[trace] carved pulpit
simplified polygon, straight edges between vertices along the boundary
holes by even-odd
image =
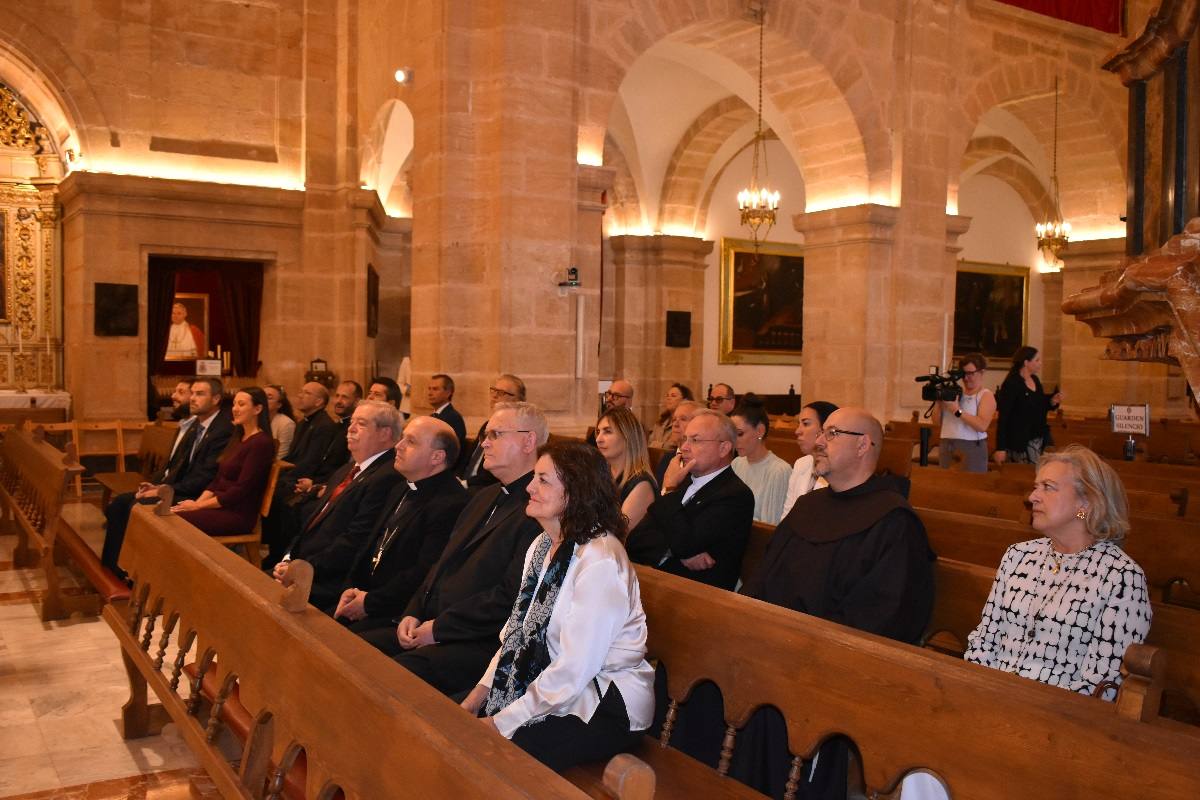
[[[1089,326],[1095,336],[1109,338],[1105,357],[1117,360],[1167,363],[1181,366],[1194,395],[1200,396],[1200,140],[1200,92],[1197,87],[1200,46],[1195,37],[1200,0],[1163,0],[1141,34],[1103,66],[1118,75],[1129,91],[1126,238],[1126,256],[1120,268],[1104,274],[1099,284],[1065,298],[1062,310]]]

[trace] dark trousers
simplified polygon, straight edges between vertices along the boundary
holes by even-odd
[[[392,619],[384,617],[367,617],[355,622],[349,622],[344,619],[339,619],[351,632],[356,634],[386,655],[394,657],[404,652],[399,643],[397,636],[398,623]]]
[[[105,511],[106,521],[106,531],[101,556],[101,563],[123,579],[126,575],[118,564],[120,553],[133,506],[138,503],[151,504],[157,502],[157,498],[138,501],[134,493],[124,493],[114,496]]]
[[[612,683],[588,723],[573,715],[547,717],[539,722],[521,727],[514,732],[511,741],[541,762],[557,772],[562,772],[571,767],[583,763],[605,761],[617,754],[633,748],[643,736],[643,731],[631,731],[625,704],[616,683]]]
[[[463,696],[477,685],[499,645],[498,637],[482,640],[437,644],[406,651],[394,657],[395,661],[443,693],[451,697]],[[396,638],[393,631],[392,640]]]

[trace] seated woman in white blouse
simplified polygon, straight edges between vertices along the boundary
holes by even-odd
[[[839,409],[834,403],[818,400],[805,405],[800,412],[795,435],[802,455],[794,462],[781,517],[786,517],[798,498],[809,492],[827,485],[823,478],[816,476],[814,470],[814,456],[816,440],[830,414]]]
[[[542,448],[528,491],[527,513],[544,527],[526,553],[521,589],[511,615],[501,632],[501,645],[478,685],[461,704],[471,713],[482,714],[482,722],[560,773],[575,764],[606,759],[633,746],[652,722],[654,672],[645,659],[647,629],[637,579],[619,539],[625,528],[608,464],[595,448],[579,443],[553,443]]]
[[[1075,445],[1041,457],[1030,501],[1033,507],[1032,526],[1044,537],[1010,546],[1004,555],[978,626],[970,636],[964,659],[1088,695],[1102,682],[1119,682],[1122,659],[1128,645],[1146,640],[1152,614],[1143,570],[1119,547],[1128,529],[1126,494],[1115,471],[1088,448]],[[1102,693],[1106,700],[1116,698],[1111,687]]]

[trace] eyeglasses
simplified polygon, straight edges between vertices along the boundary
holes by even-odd
[[[708,398],[708,403],[719,402],[723,402],[733,400],[733,396],[725,396],[713,395]]]
[[[719,442],[724,440],[715,438],[705,439],[694,436],[686,436],[682,441],[688,444],[693,445],[704,443]]]
[[[831,441],[843,435],[859,436],[860,437],[866,435],[865,432],[858,432],[840,429],[831,426],[823,429],[819,435],[824,437],[827,441]]]
[[[963,377],[969,377],[981,375],[983,373],[979,370],[973,370],[969,371],[963,370]]]
[[[514,398],[517,396],[515,393],[504,390],[497,387],[490,387],[489,392],[491,396],[496,397],[502,396],[507,397]]]
[[[603,396],[607,398],[611,398],[618,397],[626,399],[630,399],[633,395],[627,395],[614,392],[610,391],[606,391]]]
[[[484,435],[487,440],[493,442],[497,441],[504,435],[510,433],[530,433],[530,430],[497,430],[487,429]]]

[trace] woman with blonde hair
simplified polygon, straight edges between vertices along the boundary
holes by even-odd
[[[1131,644],[1145,641],[1152,615],[1144,572],[1119,546],[1129,529],[1126,495],[1116,472],[1091,450],[1075,444],[1061,451],[1042,455],[1030,499],[1033,508],[1032,525],[1043,537],[1010,546],[1003,557],[977,629],[969,636],[966,660],[1081,693],[1092,694],[1102,685],[1102,697],[1113,700],[1125,649]]]
[[[596,427],[596,447],[609,465],[618,494],[622,512],[627,519],[629,531],[640,522],[658,493],[657,485],[652,475],[644,431],[634,413],[626,408],[620,407],[609,410],[598,421]]]

